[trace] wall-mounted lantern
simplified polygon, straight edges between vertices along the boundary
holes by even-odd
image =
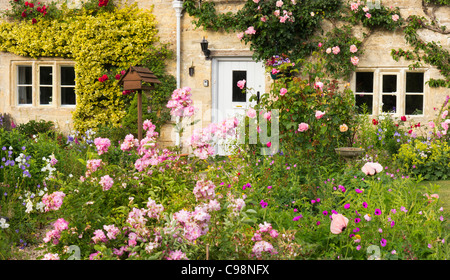
[[[206,40],[204,36],[203,39],[200,44],[201,44],[201,47],[202,51],[204,54],[207,60],[208,58],[209,60],[211,52],[208,48],[208,44],[209,44],[207,40]]]
[[[195,73],[195,68],[193,64],[193,62],[190,68],[189,66],[189,76],[193,77]]]

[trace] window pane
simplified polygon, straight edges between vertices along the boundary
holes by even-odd
[[[51,103],[52,99],[52,87],[40,87],[40,98],[39,96],[40,104],[43,105],[47,105]]]
[[[75,74],[74,67],[72,66],[62,66],[61,69],[61,85],[75,85]]]
[[[406,73],[406,92],[417,93],[422,93],[424,88],[424,73],[413,73],[409,72],[411,73]]]
[[[23,85],[31,85],[32,83],[32,67],[30,66],[18,66],[18,84]]]
[[[357,106],[357,110],[359,114],[365,113],[372,114],[373,99],[373,95],[369,95],[357,94],[355,96],[355,105]]]
[[[247,79],[247,72],[245,71],[233,71],[232,77],[233,75],[232,88],[232,102],[246,102],[246,96],[245,92],[237,86],[237,82],[241,80]]]
[[[18,93],[19,101],[18,99],[19,104],[32,104],[32,87],[30,86],[19,86],[18,89]]]
[[[356,72],[356,88],[355,86],[356,92],[363,92],[372,93],[373,91],[373,81],[374,73],[372,72]]]
[[[406,95],[406,106],[405,111],[406,115],[414,115],[423,114],[423,95]]]
[[[61,105],[75,105],[76,103],[75,91],[73,87],[62,87],[61,90]]]
[[[387,93],[390,92],[396,92],[397,90],[397,76],[395,75],[383,75],[383,84],[382,89],[383,87],[383,92]]]
[[[396,95],[383,95],[382,98],[382,103],[383,103],[382,107],[382,111],[384,112],[395,113],[396,111]]]
[[[52,77],[52,67],[50,66],[43,66],[45,67],[40,67],[40,72],[39,77],[40,75],[39,81],[40,79],[40,85],[51,85],[53,84]]]

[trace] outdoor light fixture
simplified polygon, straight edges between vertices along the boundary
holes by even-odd
[[[189,67],[189,76],[192,76],[190,77],[194,76],[195,70],[195,66],[194,68],[193,61],[191,67]]]
[[[209,59],[210,57],[211,52],[208,48],[208,42],[205,38],[204,36],[203,39],[200,44],[201,44],[201,47],[202,51],[206,57],[206,59]]]

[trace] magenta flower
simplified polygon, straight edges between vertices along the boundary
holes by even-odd
[[[266,208],[268,204],[266,204],[268,203],[263,201],[265,200],[261,200],[260,203],[260,204],[262,208]]]
[[[301,217],[302,219],[302,215],[300,215],[295,217],[294,216],[293,221],[298,221]]]
[[[367,202],[363,202],[362,205],[364,208],[367,208],[368,206]]]
[[[350,204],[348,203],[344,205],[345,210],[346,209],[350,208]]]
[[[380,242],[381,246],[384,247],[385,247],[387,243],[386,239],[384,239],[382,238]]]
[[[356,223],[358,223],[362,220],[359,218],[355,218],[354,221]]]
[[[375,209],[375,210],[374,214],[377,215],[381,215],[381,210],[379,209]]]

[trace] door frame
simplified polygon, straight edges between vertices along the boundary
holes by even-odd
[[[226,56],[222,57],[212,57],[212,69],[211,76],[212,80],[211,84],[212,88],[211,93],[211,123],[218,123],[218,111],[219,107],[218,100],[219,100],[218,95],[218,88],[217,83],[219,78],[218,75],[218,68],[220,62],[231,62],[236,61],[251,62],[255,62],[251,56]]]

